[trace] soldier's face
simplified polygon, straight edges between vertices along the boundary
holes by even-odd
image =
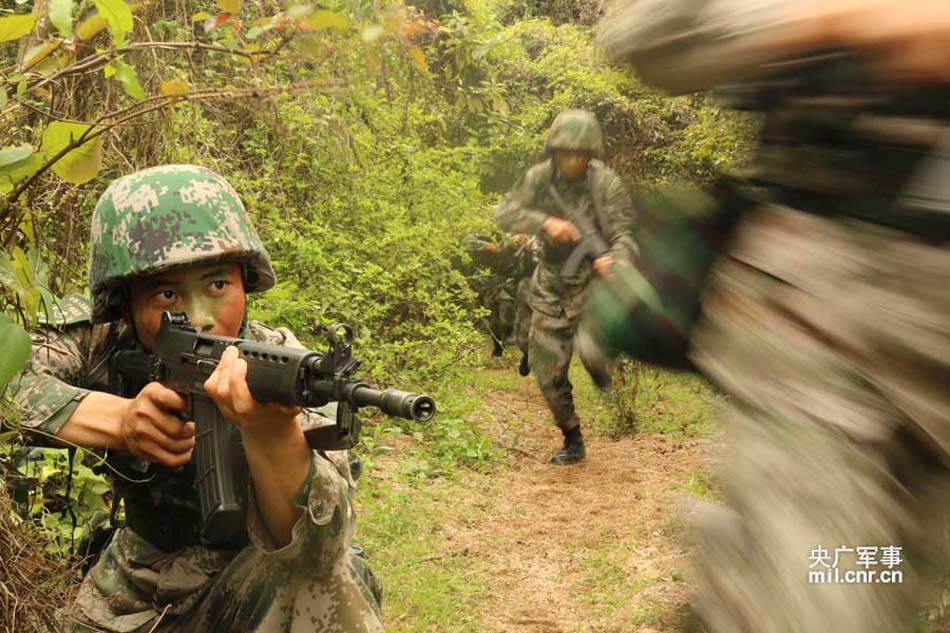
[[[555,166],[559,172],[569,179],[576,179],[584,173],[588,165],[590,158],[590,154],[578,151],[555,150],[553,156]]]
[[[185,312],[193,326],[212,334],[234,337],[238,336],[245,315],[246,299],[239,262],[227,262],[215,264],[191,266],[133,281],[129,284],[130,312],[124,318],[133,322],[140,341],[147,349],[151,349],[161,324],[162,311]]]

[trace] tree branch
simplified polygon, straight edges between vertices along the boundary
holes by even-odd
[[[79,138],[71,140],[65,147],[50,158],[33,174],[21,181],[7,197],[0,209],[0,222],[7,219],[11,205],[41,176],[54,164],[71,151],[99,137],[103,134],[147,114],[170,107],[179,102],[197,102],[240,99],[245,98],[260,98],[277,94],[300,92],[318,87],[328,93],[337,91],[342,88],[342,83],[322,80],[315,80],[296,83],[288,86],[275,86],[220,90],[199,91],[190,94],[172,97],[161,95],[150,97],[129,107],[103,116],[93,123]],[[12,239],[7,235],[6,244]]]

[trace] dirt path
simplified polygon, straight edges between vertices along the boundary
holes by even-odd
[[[513,390],[493,390],[502,442],[515,445],[513,465],[504,488],[482,515],[449,527],[448,541],[456,548],[478,557],[495,590],[482,611],[484,631],[563,633],[672,630],[684,620],[688,593],[689,562],[682,545],[675,537],[683,531],[671,507],[696,484],[696,473],[703,473],[714,460],[715,444],[708,440],[679,440],[659,434],[644,434],[615,441],[587,431],[588,460],[573,467],[554,467],[547,462],[561,441],[532,379],[523,381]]]

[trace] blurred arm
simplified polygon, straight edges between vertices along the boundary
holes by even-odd
[[[514,189],[507,193],[495,211],[495,220],[498,225],[505,230],[512,233],[536,234],[550,216],[547,212],[537,207],[537,194],[542,184],[546,183],[548,178],[545,174],[545,163],[531,168],[519,182]]]

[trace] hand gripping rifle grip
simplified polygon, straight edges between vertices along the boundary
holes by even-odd
[[[190,419],[196,421],[196,444],[193,457],[195,464],[195,486],[201,508],[202,521],[201,540],[209,544],[221,544],[233,542],[244,525],[245,518],[236,484],[238,479],[233,471],[236,461],[235,454],[238,450],[239,433],[234,425],[223,417],[211,399],[192,394],[190,398]]]

